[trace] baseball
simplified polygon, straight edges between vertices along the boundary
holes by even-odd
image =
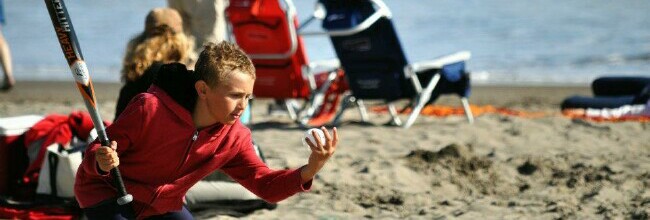
[[[312,143],[317,144],[315,137],[312,135],[312,131],[315,131],[316,133],[319,137],[320,141],[321,144],[325,144],[326,141],[325,136],[322,130],[317,128],[313,128],[308,130],[304,133],[305,138],[309,138],[309,139]],[[304,138],[302,140],[303,145],[309,149],[311,149]]]

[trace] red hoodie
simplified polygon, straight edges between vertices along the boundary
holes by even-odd
[[[139,218],[181,210],[186,192],[197,182],[215,170],[220,169],[255,194],[270,202],[278,202],[296,193],[308,190],[311,186],[311,181],[301,185],[300,169],[271,171],[257,156],[252,145],[251,132],[238,121],[232,125],[217,124],[198,130],[194,125],[190,112],[173,100],[166,92],[154,85],[148,91],[135,97],[116,121],[106,130],[109,137],[118,143],[117,150],[120,160],[120,170],[128,192],[134,196],[134,210]],[[77,174],[75,184],[75,195],[82,208],[90,207],[104,200],[117,198],[117,191],[111,184],[111,174],[103,175],[99,173],[94,154],[101,145],[96,141],[88,147]]]

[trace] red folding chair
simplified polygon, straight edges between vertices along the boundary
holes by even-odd
[[[270,98],[282,101],[292,119],[304,126],[319,126],[327,123],[334,118],[343,92],[347,91],[347,86],[344,81],[343,72],[339,67],[338,60],[327,63],[319,62],[310,63],[307,59],[302,38],[298,35],[296,30],[298,25],[295,8],[290,0],[231,0],[226,12],[230,23],[230,28],[236,42],[251,58],[256,68],[256,81],[254,87],[254,96],[258,98]],[[318,71],[316,66],[328,66],[324,71]],[[302,104],[298,104],[298,100],[302,100]]]

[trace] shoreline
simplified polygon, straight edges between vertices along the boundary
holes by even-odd
[[[529,98],[536,98],[555,103],[561,102],[561,100],[571,95],[590,95],[590,89],[587,85],[583,86],[577,85],[479,85],[473,85],[470,97],[470,103],[484,105],[489,104],[494,105],[511,104],[514,102]],[[17,81],[16,85],[10,92],[0,93],[0,102],[12,102],[28,100],[36,101],[59,102],[73,102],[82,101],[75,83],[72,81]],[[99,102],[116,101],[118,94],[122,84],[117,82],[95,82],[93,84],[96,95]],[[443,95],[439,101],[442,105],[453,101],[454,96],[448,97]]]

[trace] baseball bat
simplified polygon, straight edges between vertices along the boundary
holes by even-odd
[[[84,100],[87,109],[90,115],[102,146],[110,146],[110,142],[105,130],[104,124],[99,114],[95,95],[92,83],[87,66],[83,58],[79,44],[68,12],[63,0],[44,0],[56,33],[57,38],[62,49],[65,58],[71,70],[77,86]],[[127,193],[119,169],[116,167],[110,170],[113,177],[114,186],[118,189],[119,196],[116,202],[120,205],[128,204],[134,199],[131,195]]]

